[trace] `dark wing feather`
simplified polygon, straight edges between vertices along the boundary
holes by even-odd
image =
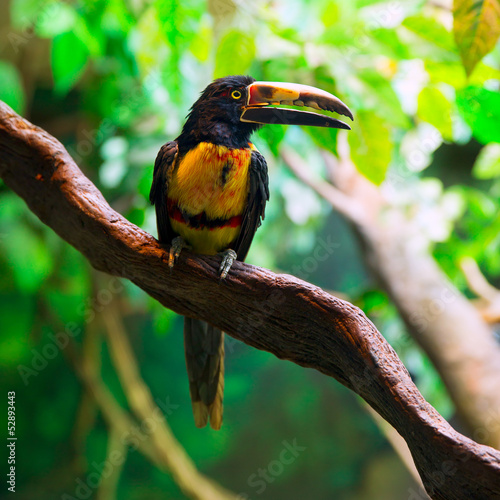
[[[160,150],[155,161],[152,185],[149,198],[151,203],[155,205],[157,222],[158,236],[158,240],[162,243],[166,243],[170,244],[172,240],[176,235],[171,226],[167,210],[167,194],[168,182],[170,178],[174,163],[178,150],[178,146],[176,141],[172,141],[163,145]]]
[[[256,150],[252,151],[250,170],[250,186],[247,206],[243,216],[241,231],[236,241],[232,246],[236,252],[239,260],[242,261],[245,259],[256,231],[260,225],[265,216],[265,207],[266,203],[269,199],[269,185],[267,164],[265,158]]]

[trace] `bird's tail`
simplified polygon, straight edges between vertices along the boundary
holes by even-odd
[[[211,427],[216,430],[220,429],[222,423],[223,407],[224,372],[224,332],[202,321],[185,317],[184,322],[184,333],[185,353],[190,392],[195,423],[198,428],[205,427],[209,419]]]

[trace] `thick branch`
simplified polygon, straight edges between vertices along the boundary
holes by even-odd
[[[45,132],[19,117],[7,105],[0,104],[0,173],[6,184],[25,200],[31,210],[45,223],[86,256],[95,268],[130,280],[166,306],[181,314],[203,319],[222,329],[235,338],[305,367],[313,368],[336,379],[360,395],[405,438],[426,488],[432,498],[446,500],[476,498],[500,498],[500,452],[476,443],[456,432],[422,397],[396,354],[360,309],[324,292],[319,288],[290,276],[280,275],[244,263],[236,263],[225,281],[220,283],[217,275],[218,259],[184,253],[173,271],[169,273],[165,251],[154,238],[113,211],[96,188],[81,172],[59,142]]]
[[[392,206],[384,197],[383,192],[358,173],[350,161],[344,138],[339,133],[339,144],[340,162],[325,152],[325,161],[335,175],[334,182],[341,194],[359,207],[355,218],[346,210],[341,212],[353,223],[362,245],[367,264],[394,302],[412,335],[432,360],[444,381],[463,422],[478,440],[500,448],[500,348],[496,343],[489,325],[483,320],[474,306],[457,290],[440,269],[429,251],[429,244],[419,221],[406,216],[400,207]],[[302,162],[285,151],[284,158],[295,172],[299,172],[302,180],[316,190],[317,182],[311,178]],[[324,189],[317,192],[336,208],[332,195],[326,197]],[[389,178],[388,184],[402,181]]]

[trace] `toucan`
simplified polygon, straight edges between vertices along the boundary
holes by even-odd
[[[180,136],[162,146],[155,161],[150,200],[155,206],[159,242],[170,246],[168,264],[172,269],[182,249],[187,248],[198,254],[221,255],[220,278],[225,279],[234,260],[244,261],[256,231],[264,217],[266,203],[269,199],[267,162],[250,140],[251,134],[264,124],[286,124],[351,129],[346,123],[325,114],[274,106],[281,105],[306,107],[338,113],[353,119],[351,111],[340,99],[325,91],[302,84],[256,81],[252,77],[239,75],[219,78],[208,85],[191,108]],[[205,427],[208,421],[213,429],[219,429],[222,425],[224,374],[224,335],[221,330],[200,320],[186,317],[184,321],[185,354],[194,419],[197,427]]]

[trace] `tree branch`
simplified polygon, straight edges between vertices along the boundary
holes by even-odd
[[[462,422],[477,439],[500,449],[500,348],[495,341],[490,327],[481,317],[477,310],[450,282],[435,261],[429,250],[429,243],[417,219],[406,215],[399,207],[391,205],[384,197],[383,192],[358,173],[350,159],[345,135],[339,133],[338,142],[339,161],[326,151],[324,155],[328,170],[333,173],[333,181],[342,195],[359,204],[361,217],[351,217],[348,211],[341,212],[353,225],[360,240],[367,265],[394,302],[410,333],[430,357],[441,376],[455,405]],[[312,181],[306,181],[307,169],[296,157],[288,154],[285,159],[294,172],[301,171],[301,178],[314,188]],[[387,185],[399,180],[388,178]],[[323,197],[331,203],[330,197]],[[412,214],[416,210],[406,210]]]
[[[86,256],[96,269],[129,279],[165,306],[181,314],[202,319],[222,329],[235,338],[305,367],[313,368],[336,379],[357,393],[405,438],[429,495],[434,499],[500,498],[500,452],[475,442],[457,432],[425,401],[394,351],[360,310],[349,303],[329,295],[317,287],[288,275],[277,275],[269,271],[243,263],[235,263],[225,282],[218,280],[218,258],[183,253],[172,273],[166,264],[167,252],[154,238],[113,211],[96,187],[83,175],[61,144],[47,133],[18,116],[6,105],[0,103],[0,174],[6,184],[25,200],[31,210],[46,224]]]
[[[153,400],[151,393],[140,375],[136,360],[131,347],[126,337],[125,328],[117,309],[115,300],[101,313],[105,326],[107,339],[112,360],[131,409],[140,422],[155,422],[151,432],[151,441],[160,459],[161,465],[169,471],[178,485],[185,495],[196,500],[237,500],[237,496],[222,487],[199,472],[190,458],[174,436],[162,412]]]

